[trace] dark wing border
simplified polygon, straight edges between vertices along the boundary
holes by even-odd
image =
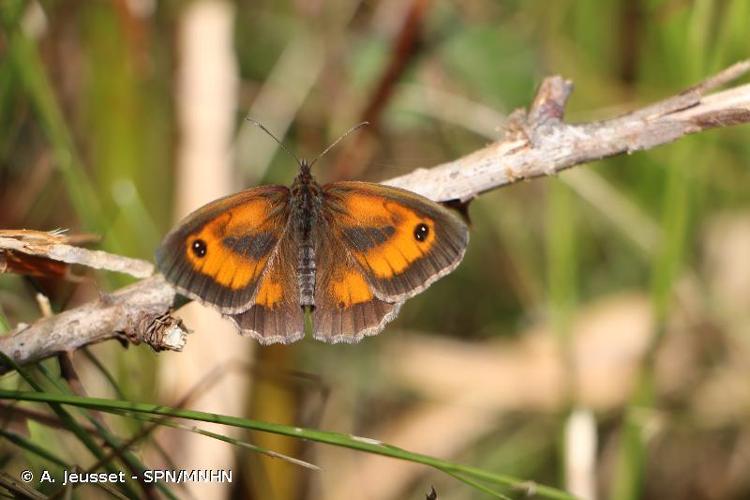
[[[286,233],[289,216],[288,202],[290,197],[289,189],[283,186],[260,186],[227,196],[214,201],[194,211],[177,224],[173,230],[167,234],[155,253],[157,268],[180,294],[198,302],[215,308],[224,314],[240,313],[252,306],[258,286],[267,270],[270,266]],[[270,198],[269,205],[275,206],[275,210],[269,212],[264,221],[259,221],[258,226],[266,224],[276,217],[283,228],[279,231],[279,236],[259,277],[242,289],[232,290],[215,283],[211,276],[197,272],[183,255],[184,243],[189,235],[199,230],[222,213],[259,198]],[[201,295],[191,290],[202,290]],[[220,305],[225,302],[231,305]]]
[[[468,227],[459,216],[447,208],[408,190],[389,186],[355,181],[341,181],[323,186],[325,200],[323,212],[331,218],[343,216],[350,220],[357,221],[357,215],[349,213],[339,198],[351,192],[388,199],[425,215],[436,222],[436,230],[440,236],[440,245],[434,245],[425,257],[412,262],[406,271],[391,278],[383,279],[376,276],[352,256],[350,248],[356,249],[356,244],[351,233],[339,230],[337,224],[333,225],[337,237],[345,241],[353,261],[366,275],[377,297],[387,302],[402,302],[422,292],[439,279],[453,271],[461,262],[465,254],[469,239]],[[362,225],[358,238],[370,238],[370,244],[374,247],[378,245],[380,239],[388,236],[376,233],[378,228],[369,228]]]

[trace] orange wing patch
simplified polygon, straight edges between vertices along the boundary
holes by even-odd
[[[197,235],[189,237],[186,241],[186,254],[194,269],[203,274],[210,276],[220,285],[235,290],[243,288],[258,278],[268,260],[268,256],[256,260],[252,260],[245,256],[239,255],[227,249],[221,244],[219,239],[205,235],[201,232]],[[206,255],[202,257],[196,256],[193,247],[201,242],[206,246]]]
[[[380,229],[381,241],[375,241],[371,248],[358,248],[354,255],[360,264],[371,270],[379,278],[389,278],[402,273],[415,261],[425,256],[435,244],[435,231],[434,222],[431,218],[419,215],[410,209],[394,201],[374,196],[354,194],[344,199],[349,213],[359,214],[357,221],[352,218],[351,225],[365,226]]]
[[[268,215],[268,203],[264,200],[257,200],[225,212],[202,227],[200,231],[187,237],[185,241],[185,249],[186,255],[194,270],[211,277],[220,285],[236,291],[245,287],[260,276],[267,262],[275,239],[269,239],[270,233],[263,233],[261,228],[255,228],[255,234],[248,234],[248,227],[257,226],[258,220],[265,220]],[[253,253],[240,254],[227,245],[227,241],[252,242],[254,239],[265,238],[262,246]]]
[[[256,296],[255,303],[269,308],[273,308],[283,299],[283,289],[281,283],[273,280],[269,277],[263,280],[263,282]]]
[[[353,271],[348,271],[335,274],[332,278],[329,285],[329,291],[339,309],[347,309],[356,304],[367,302],[373,299],[373,294],[369,286],[361,274]]]
[[[284,294],[282,282],[278,270],[278,265],[272,270],[276,272],[268,273],[264,278],[257,292],[255,299],[255,304],[273,309],[283,300]]]

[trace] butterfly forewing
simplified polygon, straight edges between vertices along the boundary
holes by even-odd
[[[216,306],[222,313],[229,314],[246,311],[252,303],[262,278],[278,247],[289,218],[289,189],[282,186],[265,186],[247,190],[215,201],[190,214],[166,237],[156,253],[157,266],[167,280],[188,297]]]
[[[438,204],[406,190],[370,183],[349,181],[324,185],[324,219],[328,222],[330,235],[342,244],[377,297],[387,302],[400,302],[422,291],[435,281],[454,269],[462,260],[468,241],[468,227],[456,214]]]

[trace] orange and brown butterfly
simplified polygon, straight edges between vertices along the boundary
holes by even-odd
[[[276,185],[255,187],[212,202],[189,215],[166,237],[156,253],[157,266],[166,279],[183,295],[216,308],[235,323],[242,334],[250,335],[263,344],[295,342],[304,336],[306,311],[310,311],[313,337],[324,342],[357,342],[365,336],[377,334],[394,318],[405,300],[419,293],[457,267],[464,255],[469,238],[467,225],[452,211],[424,197],[406,190],[367,182],[345,181],[319,185],[311,175],[311,168],[338,140],[311,162],[299,161],[299,172],[291,187]],[[253,121],[272,137],[266,128]]]

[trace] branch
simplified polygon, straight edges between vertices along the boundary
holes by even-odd
[[[155,350],[181,350],[185,343],[186,331],[181,322],[169,314],[176,292],[159,276],[153,276],[98,300],[56,315],[43,318],[32,325],[20,325],[8,336],[0,338],[0,351],[18,364],[28,363],[64,352],[71,352],[83,346],[112,338],[116,338],[136,344],[145,342]],[[87,249],[71,245],[92,239],[87,236],[69,236],[59,231],[47,232],[28,230],[0,230],[0,273],[7,272],[58,278],[71,278],[67,264],[78,264],[93,268],[121,272],[143,278],[153,275],[153,264],[144,261]],[[12,367],[0,362],[0,374],[9,371]]]
[[[80,236],[70,236],[61,231],[46,232],[31,230],[0,230],[0,273],[8,271],[29,274],[46,273],[50,268],[44,263],[48,263],[54,268],[53,262],[64,264],[78,264],[93,268],[125,273],[138,278],[145,278],[153,274],[153,265],[146,261],[115,255],[100,251],[92,251],[72,245],[74,244],[96,239],[86,235]],[[37,269],[34,265],[40,265],[41,269]]]
[[[686,135],[713,128],[731,126],[750,122],[750,83],[708,95],[707,92],[738,78],[750,70],[750,60],[745,60],[730,67],[701,83],[679,94],[631,113],[605,121],[577,124],[569,124],[562,121],[565,105],[572,90],[572,83],[558,76],[548,77],[541,85],[529,112],[515,112],[506,124],[504,137],[482,149],[456,160],[427,169],[418,169],[408,174],[388,180],[384,184],[406,188],[437,201],[468,201],[480,194],[521,180],[554,174],[576,165],[620,154],[653,148],[673,141]]]
[[[385,184],[406,188],[438,201],[468,201],[482,193],[525,179],[555,174],[572,166],[615,155],[648,149],[677,140],[681,137],[708,129],[750,123],[750,83],[708,94],[750,71],[750,59],[730,67],[701,83],[677,95],[619,117],[597,122],[570,124],[563,122],[564,109],[573,84],[557,75],[544,80],[528,112],[515,112],[509,119],[502,138],[486,147],[456,160],[427,169],[418,169],[406,175],[389,180]],[[161,347],[178,349],[184,341],[184,330],[169,315],[175,296],[174,290],[158,275],[120,290],[109,296],[29,325],[20,325],[8,336],[0,338],[0,350],[18,363],[27,363],[109,338],[126,338],[132,341],[150,341],[149,332],[159,332],[157,337],[170,339]],[[11,368],[0,364],[0,374]]]
[[[158,274],[78,307],[47,318],[40,319],[31,325],[20,324],[9,336],[0,338],[0,350],[18,364],[25,364],[63,352],[71,352],[83,346],[114,338],[135,343],[146,342],[156,350],[166,349],[179,350],[184,346],[186,333],[179,321],[168,315],[175,297],[175,290]],[[0,363],[0,374],[9,371],[10,367]]]

